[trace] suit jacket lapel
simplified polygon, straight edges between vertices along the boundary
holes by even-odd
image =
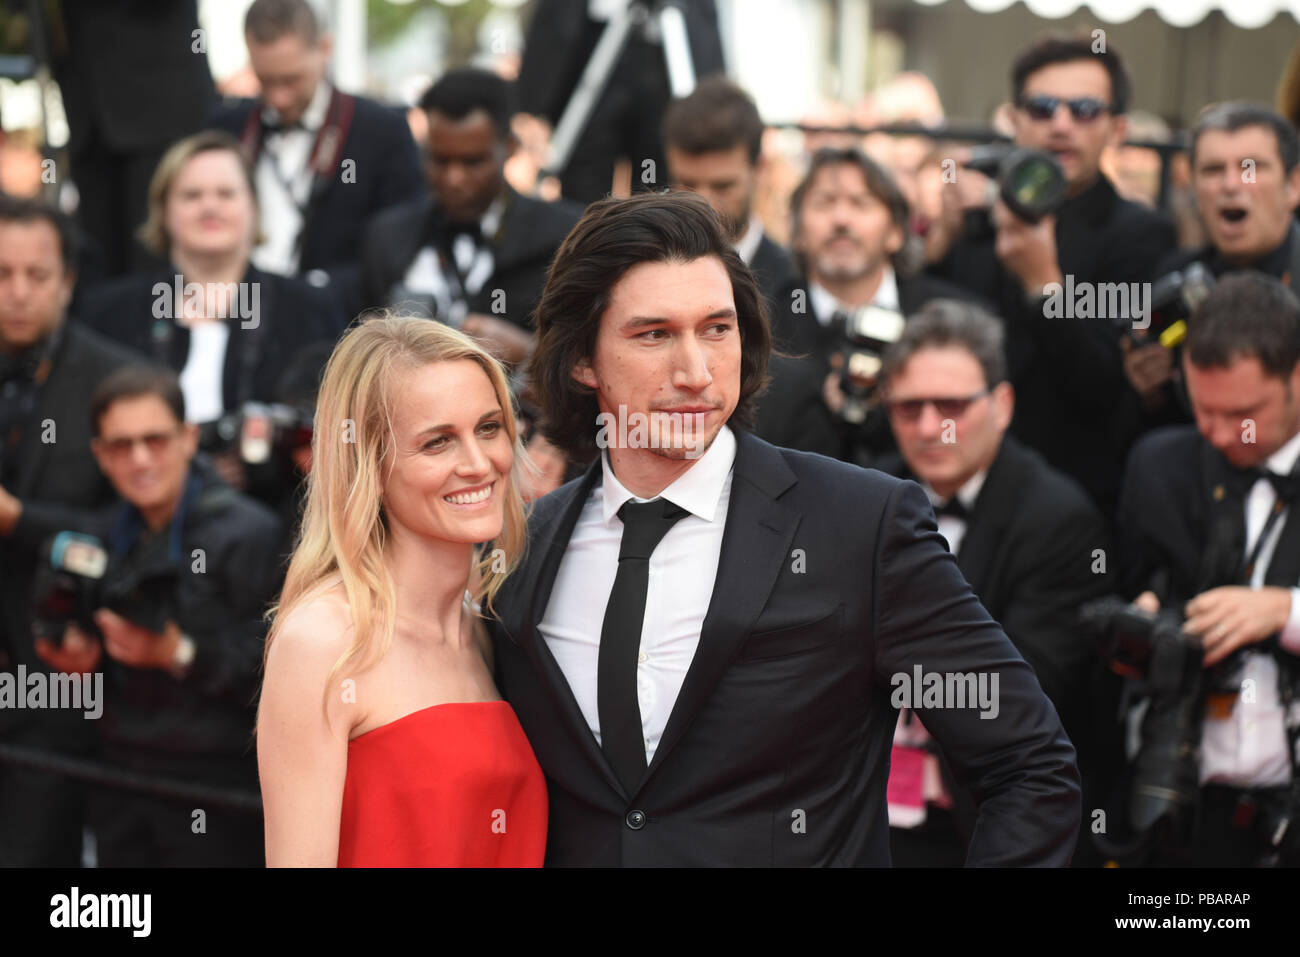
[[[569,494],[569,499],[559,505],[550,523],[530,531],[535,537],[529,548],[545,548],[545,555],[533,564],[533,575],[522,583],[518,607],[507,614],[507,627],[521,648],[531,659],[551,695],[586,757],[599,768],[609,784],[619,793],[625,793],[618,778],[591,731],[565,676],[546,643],[538,627],[546,611],[560,566],[578,520],[594,486],[601,476],[601,460],[599,456]]]
[[[981,594],[986,586],[996,552],[1002,541],[1003,533],[1010,516],[1015,513],[1019,486],[1020,461],[1011,436],[1004,436],[1001,446],[980,490],[956,556],[959,568],[976,594]]]
[[[709,609],[703,623],[699,643],[641,788],[663,765],[718,682],[766,604],[784,563],[789,559],[790,546],[799,522],[799,513],[776,499],[797,480],[776,448],[737,429],[737,451],[717,575]]]

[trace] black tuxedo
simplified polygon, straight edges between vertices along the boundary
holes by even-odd
[[[760,399],[755,433],[775,445],[812,452],[856,462],[865,450],[876,456],[894,448],[886,419],[874,410],[862,428],[850,427],[830,411],[823,398],[823,384],[830,371],[830,355],[843,345],[838,334],[815,317],[805,278],[790,278],[777,296],[778,303],[771,320],[774,348],[787,354],[774,356],[770,365],[770,386]],[[896,277],[901,312],[909,317],[934,299],[952,299],[986,305],[969,291],[944,280],[923,273],[907,277]]]
[[[1065,864],[1073,849],[1080,806],[1073,750],[1031,670],[971,592],[938,534],[928,502],[918,486],[818,456],[774,447],[745,433],[737,433],[737,452],[717,578],[697,649],[647,773],[632,793],[626,793],[591,732],[539,629],[573,527],[602,469],[599,458],[584,476],[540,500],[529,515],[529,554],[498,596],[492,629],[499,686],[516,712],[548,779],[550,804],[547,862],[552,865],[884,865],[890,862],[884,786],[897,711],[891,703],[891,676],[914,672],[998,672],[1001,713],[989,721],[970,708],[928,711],[926,715],[964,784],[985,798],[968,861],[977,864]]]
[[[357,265],[360,255],[361,228],[376,213],[395,205],[417,199],[428,193],[416,145],[402,112],[358,95],[348,132],[340,153],[340,167],[323,184],[318,197],[312,201],[302,241],[298,267],[299,273],[324,270],[352,313],[357,305]],[[209,125],[240,136],[253,109],[261,109],[260,101],[242,99],[220,106],[212,115]],[[342,162],[355,162],[354,182],[343,175]]]
[[[1108,523],[1076,482],[1049,466],[1039,454],[1006,435],[981,487],[956,554],[957,565],[979,599],[1035,671],[1078,751],[1085,793],[1085,808],[1098,806],[1086,800],[1094,792],[1100,800],[1108,793],[1122,747],[1115,722],[1118,685],[1103,667],[1090,636],[1079,628],[1076,609],[1083,603],[1112,591],[1109,575],[1099,571],[1098,557],[1112,554]],[[907,480],[915,477],[900,456],[881,461],[880,468]]]
[[[504,290],[505,318],[523,328],[532,328],[532,313],[540,297],[554,252],[581,216],[583,209],[569,202],[546,202],[527,197],[506,185],[506,202],[495,237],[487,237],[492,247],[493,273],[469,300],[470,311],[492,315],[495,290]],[[429,197],[385,211],[370,223],[361,242],[363,308],[387,306],[391,288],[404,277],[419,252],[448,228],[448,221],[434,198]]]

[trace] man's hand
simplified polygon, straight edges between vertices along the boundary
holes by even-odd
[[[522,362],[532,353],[535,344],[533,335],[509,322],[498,318],[476,313],[470,313],[462,325],[462,330],[467,334],[480,340],[486,349],[499,359],[512,365]]]
[[[1156,342],[1136,346],[1126,337],[1121,339],[1121,350],[1123,354],[1123,366],[1125,374],[1146,407],[1152,408],[1163,404],[1164,397],[1163,386],[1172,380],[1173,366],[1171,350]]]
[[[56,670],[68,674],[81,674],[93,672],[101,659],[103,650],[99,641],[93,637],[88,635],[75,624],[69,624],[65,629],[62,644],[57,647],[45,638],[37,638],[35,642],[35,651],[40,658]]]
[[[126,665],[139,668],[168,669],[172,666],[181,635],[179,627],[175,622],[169,620],[162,634],[152,632],[133,624],[108,609],[99,609],[95,614],[95,620],[105,639],[105,651],[114,659]]]
[[[1275,587],[1255,589],[1242,586],[1222,586],[1202,593],[1187,603],[1184,631],[1201,637],[1205,667],[1214,665],[1239,648],[1260,642],[1283,629],[1288,622],[1291,606],[1291,594],[1288,589]]]
[[[21,501],[9,493],[4,487],[0,485],[0,535],[7,536],[11,534],[15,528],[22,511]]]
[[[1063,283],[1063,277],[1059,266],[1055,236],[1055,216],[1048,215],[1034,225],[1017,218],[1000,200],[993,207],[992,216],[996,229],[995,252],[1005,268],[1018,278],[1027,295],[1037,297],[1045,285],[1052,283]]]

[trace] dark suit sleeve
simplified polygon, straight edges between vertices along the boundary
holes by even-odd
[[[282,537],[280,524],[270,512],[259,507],[256,511],[236,516],[220,555],[208,555],[208,562],[219,565],[213,570],[221,576],[223,594],[228,604],[229,614],[223,621],[189,629],[196,644],[196,654],[184,680],[198,692],[208,696],[248,702],[256,692],[267,626],[263,614],[282,584],[278,547]]]
[[[1028,665],[971,591],[939,534],[929,504],[920,487],[907,481],[894,488],[884,510],[874,563],[875,595],[876,673],[887,694],[894,693],[896,676],[912,677],[918,664],[923,674],[985,674],[994,707],[928,708],[917,711],[953,767],[958,783],[972,793],[980,808],[966,857],[968,865],[1068,865],[1074,849],[1081,812],[1079,775],[1074,751],[1053,708]]]

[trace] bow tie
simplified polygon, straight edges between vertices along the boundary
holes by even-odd
[[[934,507],[936,517],[947,516],[960,519],[964,521],[969,521],[969,510],[965,507],[957,496],[953,495],[946,503]]]
[[[1278,500],[1288,506],[1300,498],[1300,473],[1281,474],[1262,468],[1232,469],[1232,481],[1238,494],[1243,497],[1247,495],[1260,478],[1267,479],[1272,485]]]
[[[261,124],[264,135],[280,134],[298,130],[305,130],[306,128],[301,121],[296,121],[292,123],[277,122],[273,122],[263,117]]]

